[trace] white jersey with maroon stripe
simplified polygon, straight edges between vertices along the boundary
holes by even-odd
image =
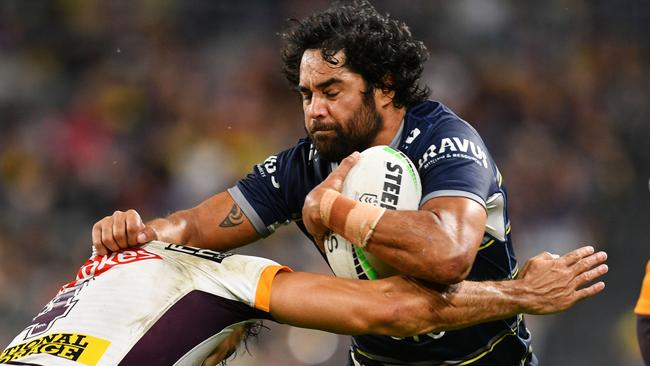
[[[80,269],[75,280],[62,287],[58,293],[0,355],[0,364],[21,365],[199,365],[219,343],[229,335],[235,325],[268,317],[271,283],[278,270],[289,269],[267,259],[224,253],[167,243],[152,242],[147,245],[102,256],[92,256]]]

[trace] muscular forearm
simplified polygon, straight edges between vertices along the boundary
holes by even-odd
[[[398,271],[415,277],[442,284],[449,284],[456,283],[464,279],[469,272],[481,237],[476,232],[457,224],[457,218],[445,213],[436,213],[429,211],[421,210],[419,211],[387,211],[380,220],[366,248],[370,252],[395,267]]]
[[[197,217],[195,210],[184,210],[172,214],[165,218],[154,219],[146,224],[156,232],[158,240],[167,242],[180,243],[201,248],[206,248],[219,251],[225,251],[233,249],[256,240],[258,236],[248,221],[243,222],[238,226],[234,225],[225,227],[218,224],[216,217],[212,220],[206,222],[205,218]]]
[[[593,280],[607,273],[608,268],[604,263],[607,258],[606,252],[594,252],[594,248],[587,246],[575,250],[561,257],[555,256],[548,253],[542,253],[526,262],[515,280],[473,282],[467,281],[441,289],[419,282],[415,282],[428,296],[420,297],[429,302],[422,306],[404,310],[403,314],[412,314],[411,323],[431,324],[432,329],[425,332],[461,328],[475,324],[509,317],[519,313],[542,315],[562,311],[572,306],[579,301],[597,294],[605,288],[603,281],[588,285]],[[424,329],[415,329],[420,332]]]
[[[520,285],[518,281],[496,282],[463,282],[457,285],[438,289],[402,276],[373,281],[349,280],[305,273],[282,274],[275,278],[271,295],[271,311],[276,320],[297,326],[313,328],[343,334],[377,334],[395,336],[408,336],[459,328],[487,321],[509,317],[525,309],[525,296],[517,289]]]
[[[183,243],[196,246],[197,240],[196,235],[191,228],[192,228],[191,221],[188,221],[187,214],[184,210],[174,213],[165,218],[157,218],[146,223],[147,226],[153,229],[156,235],[157,239],[165,242],[176,243]]]
[[[176,212],[165,218],[153,220],[147,223],[156,233],[158,239],[170,242],[183,243],[188,245],[220,251],[226,251],[249,243],[259,238],[259,236],[248,219],[232,199],[228,193],[224,192],[205,201],[193,208]]]
[[[440,295],[443,300],[438,300],[433,297],[435,302],[445,304],[438,316],[439,321],[438,330],[448,330],[462,328],[476,324],[505,318],[531,311],[530,296],[525,293],[523,282],[516,280],[508,280],[506,281],[487,281],[481,282],[465,281],[447,287]]]
[[[525,296],[523,289],[523,284],[516,280],[497,282],[492,281],[480,282],[464,281],[458,284],[439,288],[435,288],[409,279],[399,278],[394,278],[396,291],[395,297],[400,299],[394,319],[372,332],[397,336],[409,336],[426,333],[456,329],[494,320],[507,318],[529,310],[528,302],[529,296]],[[411,283],[407,288],[401,281]]]
[[[130,209],[126,211],[115,211],[113,215],[104,217],[94,225],[92,231],[93,247],[98,255],[104,255],[112,251],[116,251],[155,240],[185,244],[219,251],[223,251],[238,247],[258,239],[259,235],[251,223],[227,192],[222,192],[211,197],[192,208],[176,212],[165,218],[157,219],[144,223],[137,211]]]

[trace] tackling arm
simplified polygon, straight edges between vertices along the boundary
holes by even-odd
[[[483,322],[510,317],[519,313],[546,314],[565,310],[584,298],[593,296],[604,289],[604,282],[599,282],[583,288],[588,283],[607,272],[605,252],[594,253],[592,247],[583,247],[559,258],[548,253],[543,253],[529,260],[517,280],[476,282],[464,281],[459,284],[443,288],[437,288],[406,277],[394,277],[373,281],[352,280],[307,273],[278,273],[272,284],[270,311],[275,319],[288,324],[343,334],[377,334],[395,336],[407,336],[460,328]]]
[[[151,240],[160,240],[168,242],[179,243],[221,251],[227,250],[244,245],[258,239],[259,235],[249,220],[227,192],[223,192],[209,198],[195,207],[173,213],[165,218],[160,218],[144,223],[139,215],[135,210],[121,211],[115,211],[113,215],[105,217],[94,225],[92,232],[93,247],[100,256],[110,252],[145,243]]]

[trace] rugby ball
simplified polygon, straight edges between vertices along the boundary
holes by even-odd
[[[364,203],[383,207],[393,210],[418,210],[421,197],[421,182],[415,166],[405,154],[390,147],[381,145],[369,148],[363,151],[358,161],[348,174],[343,184],[342,195]],[[334,273],[339,277],[358,279],[375,279],[382,278],[397,274],[396,270],[365,250],[354,245],[342,236],[330,231],[326,236],[324,245],[327,259]]]

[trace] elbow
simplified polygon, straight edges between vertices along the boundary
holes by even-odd
[[[443,260],[438,262],[433,268],[437,268],[437,270],[434,277],[430,279],[439,284],[450,285],[458,283],[466,279],[470,272],[473,264],[474,257],[464,253],[446,258]]]

